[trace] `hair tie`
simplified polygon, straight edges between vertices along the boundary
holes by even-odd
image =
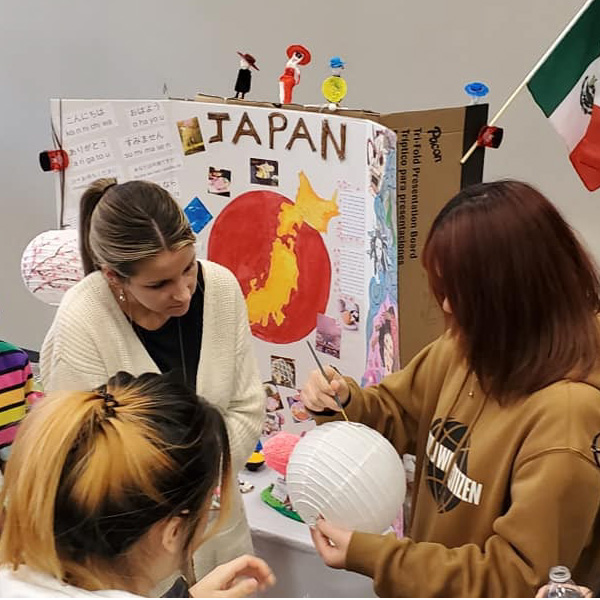
[[[121,405],[116,401],[113,395],[104,388],[100,388],[95,392],[103,399],[103,403],[104,413],[105,418],[111,418],[116,416],[115,408]]]

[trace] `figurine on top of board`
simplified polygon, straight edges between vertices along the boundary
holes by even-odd
[[[345,67],[345,62],[338,56],[333,56],[329,62],[331,71],[331,75],[324,80],[322,86],[322,92],[325,98],[329,103],[329,108],[333,110],[338,107],[339,104],[347,94],[347,85],[345,79],[341,76],[341,72]]]
[[[309,64],[311,60],[311,55],[308,49],[301,45],[293,44],[288,47],[286,51],[288,58],[283,74],[279,77],[279,96],[281,104],[288,104],[292,103],[292,97],[293,89],[300,81],[300,71],[299,67]]]
[[[245,94],[249,92],[251,88],[251,84],[252,74],[250,69],[253,68],[259,70],[254,56],[247,53],[238,52],[237,52],[240,57],[240,66],[235,84],[234,90],[236,93],[235,98],[238,99],[241,94],[241,99],[245,99]]]

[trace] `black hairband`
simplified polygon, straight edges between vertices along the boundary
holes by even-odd
[[[101,388],[96,390],[97,394],[103,399],[105,418],[111,418],[116,416],[115,408],[120,406],[112,394],[108,392],[105,388]]]

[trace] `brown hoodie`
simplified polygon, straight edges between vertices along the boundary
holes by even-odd
[[[562,564],[571,568],[576,583],[595,588],[600,578],[600,473],[591,448],[600,432],[600,365],[584,382],[560,381],[505,407],[485,396],[467,367],[452,337],[447,333],[416,356],[406,368],[385,378],[379,385],[363,389],[349,379],[351,399],[346,409],[349,419],[369,425],[387,437],[401,454],[409,452],[418,454],[411,537],[398,540],[393,534],[385,536],[354,532],[347,555],[347,569],[372,577],[376,593],[381,596],[531,596],[546,580],[550,566]]]

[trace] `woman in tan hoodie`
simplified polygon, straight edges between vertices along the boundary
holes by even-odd
[[[384,378],[380,384],[365,389],[329,369],[327,382],[319,372],[313,372],[302,392],[302,401],[323,420],[336,417],[338,409],[332,395],[337,393],[349,418],[378,430],[392,442],[400,454],[416,453],[417,463],[410,538],[345,531],[321,519],[312,531],[316,548],[328,565],[372,576],[377,594],[384,596],[532,596],[547,579],[549,566],[568,565],[576,582],[595,589],[600,568],[600,472],[598,461],[600,442],[600,337],[597,318],[600,307],[600,284],[593,263],[557,210],[541,193],[522,182],[500,181],[464,189],[442,209],[431,228],[422,256],[434,295],[448,317],[448,332],[419,353],[405,368]]]

